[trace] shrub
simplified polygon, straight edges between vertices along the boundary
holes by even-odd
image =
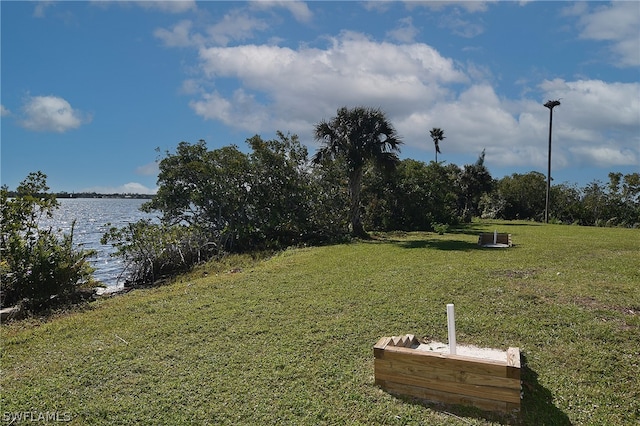
[[[225,245],[223,241],[209,241],[202,230],[196,226],[172,225],[153,223],[149,220],[141,220],[121,228],[112,227],[102,238],[102,244],[110,243],[117,249],[113,255],[123,259],[128,283],[134,285],[153,283],[160,279],[188,270],[193,266],[214,256]]]
[[[431,226],[432,226],[433,230],[440,235],[444,235],[449,229],[449,225],[447,224],[443,224],[434,222]]]
[[[60,236],[50,228],[41,230],[39,224],[43,216],[50,216],[58,206],[54,196],[47,194],[46,175],[39,172],[30,174],[18,187],[16,198],[9,199],[6,185],[0,189],[1,230],[0,247],[2,258],[0,269],[1,303],[3,307],[19,303],[31,311],[39,311],[56,304],[76,301],[82,288],[93,287],[98,284],[93,278],[93,270],[88,259],[96,253],[92,250],[75,249],[73,243],[74,222],[70,233]]]

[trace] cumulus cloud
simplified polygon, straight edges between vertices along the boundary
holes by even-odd
[[[579,128],[596,130],[606,127],[619,129],[624,128],[631,129],[638,128],[640,115],[640,83],[609,83],[599,80],[586,80],[566,81],[562,79],[544,80],[539,87],[549,99],[560,99],[563,104],[570,105],[563,114],[573,121],[580,124]]]
[[[456,68],[452,60],[443,57],[430,46],[420,43],[397,45],[385,42],[376,42],[358,33],[344,33],[331,39],[326,49],[301,46],[296,50],[286,47],[259,45],[202,48],[199,52],[201,70],[206,78],[232,77],[240,80],[243,89],[226,96],[218,92],[203,95],[201,100],[192,102],[191,106],[200,115],[209,119],[217,119],[244,129],[253,131],[272,130],[274,125],[288,125],[293,122],[308,123],[335,111],[338,106],[361,104],[392,107],[399,112],[412,109],[416,103],[430,103],[448,93],[440,84],[466,82],[468,77],[462,71]],[[302,129],[287,129],[298,132]]]
[[[221,121],[230,126],[245,129],[264,129],[270,121],[270,117],[266,106],[262,105],[256,101],[253,95],[246,93],[242,88],[235,91],[230,99],[225,98],[216,92],[203,94],[202,99],[197,101],[193,101],[189,104],[197,114],[207,119],[213,119]]]
[[[191,100],[190,107],[205,119],[216,120],[237,128],[257,133],[279,129],[298,133],[306,142],[311,142],[311,129],[318,120],[332,116],[339,106],[378,105],[387,112],[408,146],[430,150],[428,130],[433,127],[445,128],[447,135],[443,148],[450,153],[478,155],[486,147],[488,164],[545,167],[547,159],[548,110],[542,106],[543,100],[562,98],[562,106],[555,109],[554,136],[554,167],[565,167],[576,161],[607,166],[638,163],[640,141],[640,84],[608,83],[597,80],[544,80],[537,89],[542,99],[502,99],[486,81],[486,71],[479,79],[477,66],[470,64],[463,68],[424,43],[395,44],[375,41],[361,34],[346,32],[330,39],[324,48],[302,46],[296,49],[265,45],[248,45],[200,48],[199,54],[202,77],[214,84],[217,78],[237,79],[238,87],[228,93],[198,90],[199,98]],[[602,140],[609,140],[606,150],[602,146]],[[190,79],[187,86],[194,87]]]
[[[585,13],[580,16],[579,24],[581,30],[580,37],[584,39],[598,40],[610,43],[614,58],[618,66],[625,67],[640,66],[640,39],[638,29],[640,25],[640,9],[636,1],[622,1],[620,2],[612,2],[605,6],[596,7],[592,12],[587,12],[584,6],[578,6],[578,9],[573,8],[567,12],[572,14]]]
[[[77,110],[72,108],[68,101],[60,97],[52,96],[34,96],[28,98],[22,108],[24,116],[20,123],[25,129],[36,131],[49,131],[62,133],[79,127],[84,123],[91,121],[91,117]]]
[[[130,182],[120,186],[121,190],[117,192],[125,193],[148,194],[152,194],[158,191],[157,189],[153,189],[146,187],[146,186],[136,182]]]
[[[487,161],[488,166],[503,165],[544,167],[547,160],[547,150],[549,111],[541,105],[548,99],[560,99],[562,104],[554,109],[552,162],[554,168],[562,168],[572,165],[590,165],[600,167],[610,167],[634,165],[640,161],[640,83],[608,83],[598,80],[582,80],[568,81],[558,79],[541,82],[539,89],[543,97],[537,100],[527,99],[512,100],[499,97],[491,86],[484,84],[472,84],[454,100],[442,103],[427,109],[422,120],[437,123],[449,132],[443,147],[451,152],[479,152],[486,147]],[[418,121],[413,126],[418,129]]]
[[[151,195],[157,193],[157,188],[150,188],[142,184],[135,182],[131,182],[115,187],[97,186],[93,187],[85,188],[79,191],[80,192],[94,193],[103,194],[147,194]]]
[[[580,163],[587,164],[593,164],[599,167],[626,166],[638,165],[638,153],[628,148],[621,147],[614,143],[609,146],[576,146],[569,149],[573,153]]]
[[[286,47],[275,44],[252,44],[246,41],[265,29],[265,22],[250,16],[254,8],[283,7],[280,2],[270,2],[232,11],[216,24],[195,29],[191,21],[181,21],[169,30],[157,31],[156,35],[169,46],[190,46],[196,49],[198,57],[197,71],[184,81],[181,92],[191,98],[189,104],[193,111],[204,119],[218,121],[236,129],[257,133],[281,130],[297,133],[303,142],[313,144],[312,129],[319,120],[333,116],[340,106],[368,105],[382,108],[393,122],[408,147],[425,151],[434,149],[428,131],[433,127],[442,127],[447,137],[442,146],[444,153],[468,156],[473,160],[485,148],[487,166],[517,166],[545,169],[547,160],[548,110],[542,104],[548,99],[561,99],[562,105],[554,110],[554,144],[553,165],[556,169],[578,164],[606,167],[635,164],[640,160],[640,84],[584,79],[555,79],[530,83],[530,90],[521,94],[519,99],[506,99],[496,92],[491,69],[479,63],[454,61],[427,44],[414,41],[417,33],[411,17],[397,21],[395,28],[386,33],[388,40],[380,41],[360,33],[347,31],[323,38],[324,43]],[[408,4],[407,7],[452,7],[460,10],[448,16],[453,19],[444,23],[464,36],[475,36],[483,30],[482,25],[465,27],[464,13],[484,12],[488,3],[472,2],[446,4]],[[567,15],[584,17],[583,36],[613,41],[621,38],[607,33],[603,22],[597,30],[597,13],[587,14],[589,6],[579,4],[565,11]],[[608,6],[597,11],[604,14],[615,6]],[[224,78],[224,86],[217,82]]]

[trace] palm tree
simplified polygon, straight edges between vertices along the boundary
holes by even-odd
[[[435,160],[437,164],[437,157],[438,153],[441,153],[439,146],[439,142],[443,140],[445,137],[443,133],[443,130],[439,128],[434,128],[430,131],[430,135],[433,140],[435,147],[436,154],[435,155]]]
[[[314,136],[322,145],[312,159],[315,164],[322,164],[326,161],[333,161],[339,158],[344,160],[347,168],[350,199],[350,218],[352,235],[360,237],[367,237],[362,224],[360,214],[360,198],[364,168],[368,164],[372,164],[377,167],[389,169],[393,169],[399,160],[398,155],[399,147],[402,143],[394,128],[380,109],[361,107],[350,109],[343,107],[337,110],[337,115],[328,121],[323,120],[315,126]]]

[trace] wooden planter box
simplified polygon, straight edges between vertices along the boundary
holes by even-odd
[[[510,247],[513,245],[512,242],[511,234],[507,233],[480,233],[478,240],[478,245],[485,247]]]
[[[413,334],[400,337],[382,337],[374,347],[374,355],[375,383],[390,393],[404,395],[439,403],[469,405],[488,411],[511,412],[520,410],[521,392],[520,369],[520,348],[510,348],[505,352],[503,361],[424,350]]]

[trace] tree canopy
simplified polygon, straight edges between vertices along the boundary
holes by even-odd
[[[441,152],[440,148],[439,143],[445,139],[444,132],[442,129],[438,128],[432,128],[431,132],[430,130],[430,135],[434,143],[435,151],[435,160],[437,163],[437,155]]]
[[[317,164],[321,164],[339,159],[344,161],[347,170],[351,203],[350,212],[351,231],[354,236],[366,236],[361,218],[361,196],[363,172],[366,166],[371,165],[387,171],[394,169],[399,161],[398,154],[402,143],[394,128],[384,113],[380,109],[361,107],[350,109],[342,107],[332,119],[318,123],[315,128],[315,137],[322,145],[312,159]]]

